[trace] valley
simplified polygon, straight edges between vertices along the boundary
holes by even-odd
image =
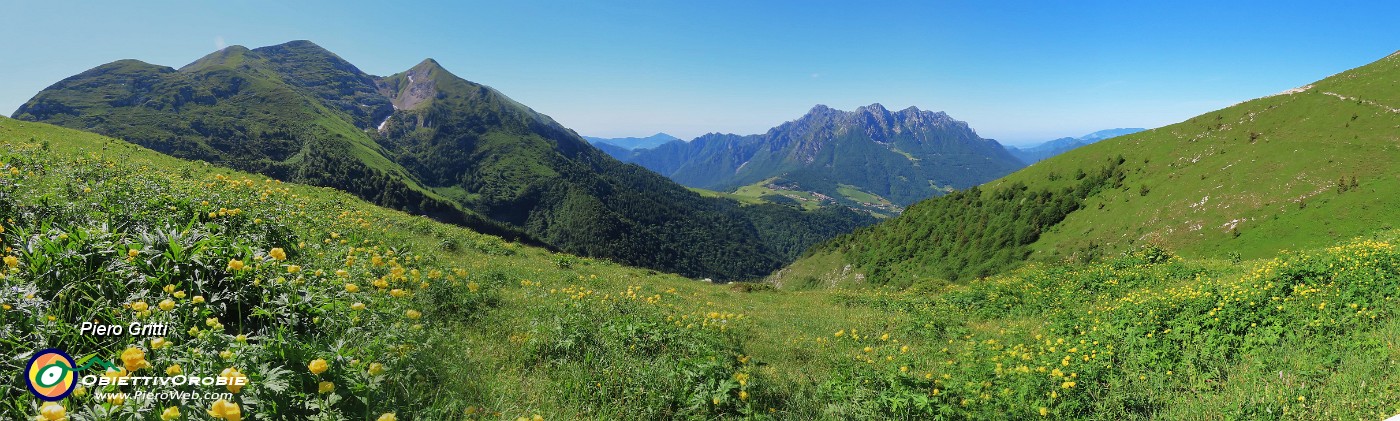
[[[1400,58],[1385,27],[1393,5],[1101,4],[982,3],[788,4],[425,2],[413,5],[250,1],[245,3],[27,4],[9,8],[0,100],[10,117],[0,116],[0,373],[0,420],[79,421],[134,420],[1236,420],[1400,419],[1400,73]]]

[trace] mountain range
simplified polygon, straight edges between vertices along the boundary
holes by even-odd
[[[886,215],[897,214],[903,206],[957,189],[969,188],[1012,172],[1024,166],[996,141],[979,137],[967,124],[941,112],[926,111],[913,107],[893,112],[877,103],[846,112],[818,104],[800,118],[782,124],[762,134],[746,135],[710,133],[689,141],[672,141],[653,148],[613,152],[616,158],[638,164],[690,187],[727,192],[753,190],[773,200],[839,204]],[[798,196],[782,192],[801,192]]]
[[[1007,146],[1007,150],[1023,162],[1027,164],[1032,164],[1065,152],[1078,147],[1090,144],[1113,137],[1139,132],[1145,130],[1141,128],[1119,128],[1098,131],[1079,137],[1066,137],[1048,141],[1032,146],[1024,148],[1019,148],[1012,146]]]
[[[582,137],[601,149],[605,144],[626,150],[645,149],[653,148],[672,141],[676,141],[680,139],[665,133],[658,133],[653,135],[641,138],[635,137],[613,138],[605,138],[585,136]]]
[[[693,276],[732,280],[761,276],[793,258],[810,244],[874,221],[870,216],[838,208],[808,212],[781,205],[740,205],[735,201],[703,197],[657,174],[613,159],[564,126],[487,86],[461,79],[429,58],[403,72],[383,77],[370,75],[310,41],[295,41],[263,48],[227,47],[178,69],[128,59],[106,64],[63,80],[42,91],[15,112],[15,119],[45,122],[120,138],[176,157],[201,160],[282,179],[342,189],[379,204],[465,225],[483,232],[544,244],[563,251]]]
[[[1400,159],[1400,58],[1400,53],[1314,83],[1154,129],[1082,146],[985,184],[914,203],[903,214],[819,245],[765,283],[721,285],[525,246],[376,206],[334,189],[275,182],[250,173],[173,157],[96,133],[0,118],[0,242],[4,242],[0,355],[38,355],[36,344],[142,365],[131,370],[215,370],[251,381],[230,399],[112,400],[79,391],[57,402],[36,402],[18,380],[1,386],[0,412],[17,419],[98,419],[208,412],[212,417],[460,419],[464,416],[584,419],[1176,419],[1215,418],[1380,419],[1395,413],[1398,316],[1392,304],[1400,284],[1400,180],[1394,172]],[[178,106],[206,128],[231,110],[263,112],[286,94],[312,109],[298,116],[342,119],[375,143],[314,137],[315,123],[285,129],[320,143],[296,154],[331,163],[330,147],[376,152],[435,195],[432,172],[399,163],[455,151],[435,145],[465,117],[482,118],[485,135],[508,138],[528,171],[575,171],[578,165],[534,160],[545,149],[562,156],[602,156],[585,145],[568,155],[546,128],[521,135],[517,124],[551,124],[485,89],[465,91],[433,62],[402,74],[372,78],[376,93],[354,90],[359,84],[268,70],[265,62],[227,76],[244,78],[246,90],[220,98],[228,87],[158,69],[151,79],[107,73],[125,86],[75,79],[27,111],[54,112],[93,126],[126,127],[103,118],[118,116],[181,123],[122,103],[168,109],[178,102],[157,84],[189,82],[190,98]],[[713,204],[717,215],[747,219],[765,251],[798,249],[811,238],[773,238],[761,226],[791,233],[804,228],[806,214],[787,207],[689,199],[715,193],[687,191],[640,167],[599,159],[597,178],[538,177],[573,194],[563,215],[589,211],[587,199],[614,200],[577,187],[582,181],[659,180],[659,188],[634,191],[627,199],[646,201],[657,190],[690,204]],[[249,160],[188,127],[149,126],[132,134],[174,132],[166,144],[183,153],[219,151],[221,162],[302,170],[299,162]],[[94,339],[73,326],[94,319],[115,325],[156,321],[182,327],[150,340]],[[278,138],[252,130],[264,117],[251,113],[221,127],[246,143]],[[286,60],[273,50],[248,50],[242,60]],[[22,371],[24,359],[8,358],[5,371]],[[633,178],[612,172],[616,166],[647,174]],[[477,215],[476,209],[451,200],[452,210]],[[86,87],[108,95],[96,99],[79,94]],[[130,114],[100,113],[100,102]],[[698,240],[682,247],[724,246]],[[392,111],[371,110],[382,98]],[[485,151],[472,158],[505,159]]]

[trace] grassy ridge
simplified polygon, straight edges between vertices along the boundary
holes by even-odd
[[[1089,162],[1116,154],[1125,155],[1130,176],[1125,189],[1106,192],[1087,203],[1093,211],[1072,215],[1034,247],[1039,255],[1063,255],[1095,245],[1114,250],[1150,241],[1196,257],[1236,252],[1246,257],[1268,256],[1283,248],[1318,247],[1392,224],[1400,218],[1400,207],[1394,203],[1400,182],[1390,170],[1400,157],[1393,130],[1400,117],[1393,109],[1400,103],[1400,93],[1391,82],[1400,71],[1400,56],[1392,56],[1308,85],[1305,90],[1252,100],[1173,125],[1108,140],[1068,152],[1008,177],[1003,182],[1042,180],[1074,171],[1074,162]]]
[[[27,352],[50,345],[113,359],[131,347],[143,351],[135,374],[151,375],[179,363],[185,373],[216,374],[231,368],[253,381],[233,398],[248,417],[373,419],[391,411],[401,419],[495,419],[539,415],[548,419],[763,418],[818,419],[1045,418],[1380,418],[1400,411],[1395,379],[1400,379],[1400,321],[1393,310],[1400,279],[1400,232],[1391,231],[1336,246],[1257,260],[1196,260],[1151,247],[1090,264],[1034,265],[978,282],[898,290],[882,288],[775,290],[754,284],[715,285],[527,247],[367,204],[337,191],[290,184],[167,157],[120,141],[40,124],[0,119],[0,210],[8,261],[3,282],[4,371],[19,371]],[[149,417],[175,406],[188,417],[202,416],[212,401],[95,401],[95,389],[62,402],[70,415]],[[176,326],[161,344],[145,339],[76,336],[74,323],[94,318],[114,323],[161,321]],[[33,417],[39,405],[15,379],[4,384],[0,414]],[[319,375],[308,368],[318,358],[330,367]]]
[[[837,242],[856,252],[843,257],[877,282],[946,279],[984,276],[1025,261],[1088,261],[1150,244],[1167,248],[1192,258],[1267,257],[1285,249],[1320,247],[1380,229],[1394,228],[1400,217],[1400,181],[1391,170],[1400,159],[1400,148],[1393,130],[1400,120],[1400,92],[1391,83],[1400,73],[1400,56],[1393,55],[1368,65],[1336,75],[1291,92],[1252,100],[1168,126],[1106,140],[1050,158],[980,187],[981,199],[953,203],[958,197],[936,198],[911,207],[902,217]],[[1049,202],[1077,202],[1075,208],[1061,219],[994,217],[950,223],[961,215],[985,213],[984,205],[1036,208],[1031,202],[1006,202],[1023,190],[1050,195]],[[1098,174],[1104,162],[1121,160],[1112,184],[1075,199],[1086,176]],[[1022,250],[972,240],[979,232],[1012,239]],[[1011,250],[1023,256],[1005,256]]]

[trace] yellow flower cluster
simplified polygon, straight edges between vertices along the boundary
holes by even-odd
[[[241,409],[238,404],[221,399],[214,402],[207,411],[208,415],[214,418],[230,421],[240,421],[242,417]]]

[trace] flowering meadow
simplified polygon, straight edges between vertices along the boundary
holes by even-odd
[[[0,385],[0,418],[53,420],[456,419],[1192,419],[1374,419],[1400,413],[1400,319],[1395,318],[1400,284],[1399,232],[1384,232],[1318,250],[1288,251],[1262,260],[1187,259],[1155,246],[1085,264],[1033,264],[993,277],[961,282],[917,282],[902,290],[853,284],[804,290],[753,284],[718,285],[534,248],[373,206],[333,190],[303,186],[173,158],[98,135],[0,119],[0,332],[0,369],[11,379]],[[64,400],[46,404],[30,394],[21,375],[34,351],[47,348],[106,359],[113,367],[91,366],[86,373],[109,378],[192,375],[242,379],[243,386],[80,386]],[[163,335],[96,335],[79,331],[84,322],[105,325],[163,325]],[[196,391],[178,398],[137,392]]]

